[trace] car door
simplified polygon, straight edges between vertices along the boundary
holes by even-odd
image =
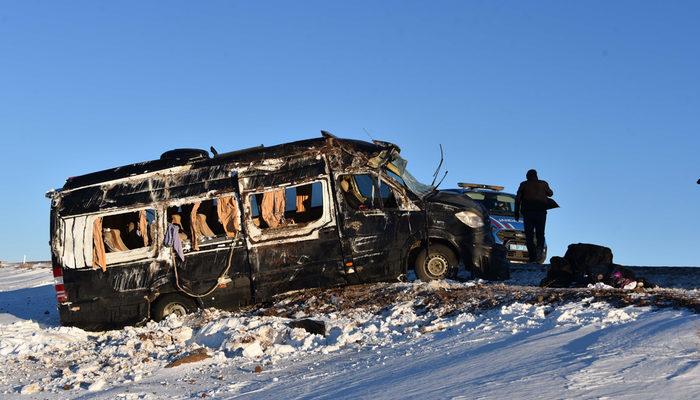
[[[397,253],[389,255],[390,260],[398,260],[398,265],[393,263],[390,267],[390,274],[404,273],[407,267],[409,253],[417,246],[421,245],[427,237],[426,226],[426,213],[416,203],[415,196],[411,197],[402,178],[385,168],[379,176],[379,191],[385,213],[389,214],[394,221],[396,226],[394,238],[396,245],[391,249]]]
[[[340,274],[342,264],[342,253],[335,216],[335,211],[330,190],[330,180],[328,176],[296,176],[293,182],[284,182],[276,181],[276,185],[263,188],[243,189],[246,229],[248,234],[247,243],[252,271],[255,301],[264,301],[279,293],[294,290],[332,285],[344,282]]]
[[[336,191],[342,218],[341,237],[346,263],[351,263],[360,282],[369,282],[390,279],[400,274],[400,261],[398,256],[397,239],[397,214],[384,209],[381,188],[376,174],[368,172],[352,174],[337,174],[336,185]]]

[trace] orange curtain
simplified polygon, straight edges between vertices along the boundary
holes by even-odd
[[[143,241],[143,243],[144,247],[148,247],[149,243],[148,229],[148,225],[146,213],[146,210],[142,210],[140,211],[139,212],[139,230],[141,234]]]
[[[312,185],[308,184],[296,187],[296,212],[301,213],[305,212],[309,210],[311,206],[311,201]]]
[[[103,238],[102,225],[102,218],[95,218],[93,225],[93,268],[97,268],[98,266],[103,270],[101,271],[106,271],[106,255]]]
[[[197,227],[198,226],[197,219],[197,212],[201,203],[202,202],[194,202],[190,215],[190,228],[191,232],[192,250],[199,250],[198,237],[199,233]]]
[[[217,207],[217,212],[220,224],[222,224],[227,237],[236,237],[236,232],[240,231],[240,225],[237,204],[233,196],[227,196],[225,197],[218,198]]]
[[[278,189],[270,191],[264,193],[261,206],[261,212],[263,220],[265,221],[270,228],[275,228],[281,225],[284,217],[285,205],[285,189]]]

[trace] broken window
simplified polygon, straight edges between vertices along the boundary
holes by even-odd
[[[87,215],[61,219],[60,255],[64,266],[68,268],[82,268],[91,267],[106,270],[108,264],[137,259],[147,257],[153,249],[152,245],[156,236],[156,211],[152,209],[146,209],[109,215]]]
[[[116,252],[127,251],[149,246],[153,241],[153,230],[149,228],[155,222],[156,212],[152,209],[137,211],[105,216],[100,218],[102,237],[106,253],[112,253]]]
[[[396,196],[394,192],[394,189],[389,186],[385,181],[381,180],[379,182],[379,192],[382,202],[383,208],[388,209],[393,209],[398,208],[398,204]]]
[[[223,239],[233,238],[240,230],[240,226],[237,202],[234,196],[223,196],[219,198],[199,200],[191,203],[168,207],[167,212],[167,222],[178,227],[180,240],[185,251],[198,250],[200,246],[219,242]]]
[[[352,208],[358,210],[367,210],[380,208],[381,201],[380,201],[376,178],[368,174],[360,174],[358,175],[344,175],[339,178],[339,185],[346,203]]]
[[[263,229],[271,229],[296,225],[297,226],[304,225],[318,220],[322,217],[324,208],[323,199],[323,186],[319,181],[310,183],[271,190],[260,193],[250,194],[249,199],[252,223],[257,227]]]
[[[360,174],[356,175],[344,175],[339,178],[339,185],[346,203],[352,208],[357,210],[386,209],[398,208],[398,204],[397,197],[392,187],[383,180],[378,180],[375,175],[367,174]]]
[[[157,234],[156,210],[152,209],[143,210],[93,217],[90,224],[85,216],[84,230],[78,234],[73,231],[70,235],[72,242],[77,243],[81,236],[83,241],[91,239],[91,263],[85,256],[83,262],[76,262],[76,266],[84,265],[105,270],[108,264],[126,261],[146,256],[151,249]],[[77,218],[71,223],[75,228]],[[138,249],[146,249],[146,252],[139,252]],[[82,247],[87,251],[87,246]]]
[[[392,171],[388,169],[384,169],[384,171],[387,175],[388,177],[392,179],[402,187],[405,187],[406,185],[405,181],[398,175]]]
[[[217,213],[219,220],[225,232],[227,237],[235,237],[237,232],[240,232],[240,223],[237,199],[232,196],[224,196],[214,200],[216,200]]]

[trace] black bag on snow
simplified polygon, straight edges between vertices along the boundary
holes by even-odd
[[[613,261],[613,255],[611,249],[607,247],[593,244],[578,243],[569,245],[564,257],[571,266],[574,272],[574,277],[575,281],[583,283],[590,282],[591,269],[603,265],[611,265]]]
[[[578,268],[580,266],[589,266],[605,264],[612,264],[613,260],[613,255],[611,249],[607,247],[593,244],[578,243],[569,245],[564,257],[574,268]]]
[[[559,288],[570,287],[574,280],[574,272],[571,266],[566,259],[556,256],[550,258],[550,265],[548,269],[546,277],[540,282],[540,287],[552,287]]]

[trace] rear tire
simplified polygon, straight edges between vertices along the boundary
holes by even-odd
[[[196,303],[191,299],[178,294],[166,294],[159,297],[152,306],[151,318],[155,321],[161,321],[171,314],[175,314],[180,317],[192,312],[196,311],[197,307]]]
[[[426,249],[422,249],[416,258],[415,267],[415,271],[418,278],[425,282],[447,278],[446,277],[458,267],[458,259],[454,252],[447,246],[440,244],[429,245],[429,253],[426,252]]]

